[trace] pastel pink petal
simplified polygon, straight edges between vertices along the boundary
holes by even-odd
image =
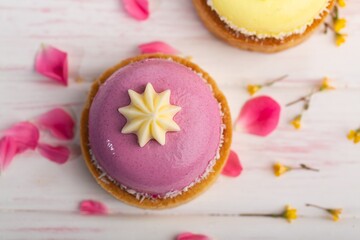
[[[123,0],[123,3],[125,11],[131,16],[136,19],[141,21],[142,20],[146,20],[149,16],[149,5],[148,0]]]
[[[73,138],[74,136],[74,129],[75,123],[73,119],[69,113],[64,110],[60,108],[57,108],[45,113],[37,118],[37,122],[41,128],[43,128],[50,131],[51,134],[57,138],[64,140],[69,140]]]
[[[232,177],[236,177],[240,175],[243,169],[239,158],[237,154],[233,151],[231,150],[228,158],[224,168],[222,171],[222,174],[226,176]]]
[[[52,146],[47,144],[41,143],[39,143],[38,146],[38,150],[40,154],[51,161],[52,161],[59,164],[63,164],[67,162],[69,158],[70,154],[70,150],[68,147],[64,146]]]
[[[4,171],[10,164],[17,153],[17,146],[16,142],[13,137],[6,136],[1,139],[0,140],[0,173]]]
[[[63,85],[68,86],[68,68],[67,53],[60,50],[51,46],[47,45],[42,47],[41,51],[37,55],[35,61],[35,70],[39,73],[52,79]]]
[[[21,122],[14,125],[8,129],[4,132],[4,135],[12,137],[16,143],[17,147],[17,153],[21,153],[28,149],[30,149],[34,150],[37,146],[39,138],[39,131],[37,127],[33,124],[29,122]]]
[[[194,234],[189,232],[185,232],[183,233],[182,233],[178,235],[177,234],[176,240],[210,240],[210,238],[205,235],[199,234]]]
[[[155,42],[151,42],[139,45],[140,52],[143,54],[150,53],[156,53],[173,54],[177,54],[179,51],[174,48],[166,43],[165,42],[157,41],[153,41]]]
[[[241,110],[239,115],[235,123],[236,127],[247,133],[265,137],[275,130],[278,125],[281,111],[281,107],[277,101],[270,97],[266,96],[260,96],[251,99],[246,102]]]
[[[85,215],[106,215],[108,214],[108,210],[106,206],[102,203],[98,201],[90,200],[85,200],[80,202],[79,207],[80,213],[84,214]]]

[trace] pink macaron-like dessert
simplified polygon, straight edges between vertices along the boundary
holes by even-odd
[[[226,100],[210,76],[193,63],[179,57],[164,55],[144,55],[126,60],[105,72],[94,84],[84,111],[82,121],[82,147],[88,167],[100,185],[115,197],[127,203],[144,208],[159,208],[172,207],[190,200],[206,189],[216,178],[225,163],[229,150],[231,139],[231,121],[228,106]]]

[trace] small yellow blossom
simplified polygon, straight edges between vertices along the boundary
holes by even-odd
[[[354,130],[350,130],[347,136],[348,139],[350,140],[354,140],[354,139],[356,135],[356,131]]]
[[[291,123],[295,129],[300,129],[301,127],[301,125],[302,115],[300,114],[296,116],[291,122]]]
[[[338,33],[347,26],[346,25],[347,22],[345,18],[339,18],[335,20],[334,23],[334,30],[337,34]]]
[[[332,90],[336,88],[330,84],[330,79],[328,77],[324,77],[321,83],[321,85],[319,89],[320,91],[327,90]]]
[[[346,5],[346,1],[344,0],[337,0],[338,5],[341,7],[345,7]]]
[[[251,85],[251,84],[247,86],[247,90],[250,95],[252,96],[262,88],[262,85]]]
[[[320,206],[312,204],[306,204],[307,207],[312,207],[320,209],[325,211],[329,213],[332,217],[335,222],[340,220],[340,216],[341,215],[343,210],[339,208],[327,208]]]
[[[293,208],[289,205],[286,205],[285,210],[283,214],[283,216],[290,224],[293,220],[297,219],[297,209]]]
[[[341,213],[342,213],[342,209],[327,209],[327,212],[330,213],[333,218],[333,220],[336,221],[334,222],[339,221]]]
[[[335,37],[336,45],[339,46],[340,46],[346,42],[346,36],[348,35],[342,34],[337,33]]]
[[[287,166],[281,164],[281,163],[278,162],[274,164],[273,167],[274,175],[278,177],[291,170],[291,168]]]
[[[356,130],[350,130],[347,136],[347,138],[351,141],[352,141],[356,144],[360,142],[360,129]]]

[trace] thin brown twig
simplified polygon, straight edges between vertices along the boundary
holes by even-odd
[[[310,167],[304,164],[300,164],[300,168],[303,169],[313,171],[319,172],[321,170],[314,168]]]
[[[334,33],[335,32],[335,28],[334,30],[333,25],[332,27],[329,23],[325,22],[324,24],[326,28],[326,32],[325,33],[327,32],[327,29],[331,29]]]
[[[308,203],[304,205],[308,207],[313,207],[325,210],[326,210],[328,209],[314,204],[310,204]]]
[[[277,82],[281,81],[289,76],[288,75],[287,73],[286,75],[284,75],[275,79],[272,80],[264,84],[264,86],[268,86],[267,87],[272,85]]]
[[[313,96],[312,95],[316,93],[317,91],[312,90],[310,93],[291,102],[288,103],[284,106],[288,107],[302,101],[307,101],[307,99],[311,100],[309,99]]]

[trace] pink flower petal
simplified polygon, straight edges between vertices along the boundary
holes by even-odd
[[[14,157],[17,153],[17,145],[13,137],[6,136],[1,139],[0,140],[0,173],[6,169],[10,164]]]
[[[176,240],[210,240],[210,238],[205,235],[199,234],[194,234],[189,232],[185,232],[183,233],[182,233],[178,235],[177,234]]]
[[[37,54],[35,62],[35,70],[39,73],[52,79],[58,82],[63,85],[67,86],[68,82],[68,70],[67,53],[48,45],[42,47],[41,51]]]
[[[231,150],[228,159],[224,168],[222,171],[222,174],[226,176],[232,177],[236,177],[240,175],[243,169],[238,156],[235,152]]]
[[[281,108],[278,102],[270,97],[266,96],[261,96],[250,99],[246,102],[243,107],[235,123],[237,128],[239,127],[242,130],[247,133],[256,135],[261,136],[266,136],[275,130],[278,124],[280,116]]]
[[[175,49],[171,46],[166,43],[159,41],[153,41],[155,42],[151,42],[139,45],[140,52],[143,54],[150,53],[156,53],[173,54],[177,54],[179,51]]]
[[[67,140],[71,140],[74,136],[74,129],[75,123],[73,119],[68,112],[60,108],[56,108],[42,115],[37,118],[37,123],[38,123],[40,127],[46,129],[50,131],[52,135],[60,139]]]
[[[10,128],[5,131],[4,134],[5,136],[9,136],[13,138],[16,144],[17,148],[16,154],[17,153],[21,153],[28,149],[30,149],[34,150],[37,146],[39,138],[39,131],[37,127],[33,124],[29,122],[21,122],[14,125]]]
[[[146,20],[149,16],[149,5],[148,0],[123,0],[123,3],[125,11],[131,16],[136,19],[140,21],[142,20]]]
[[[70,155],[70,151],[68,147],[64,146],[53,146],[46,144],[43,143],[39,143],[38,146],[38,150],[40,154],[51,161],[52,161],[59,164],[63,164],[68,161]]]
[[[106,215],[108,214],[108,210],[106,206],[102,203],[98,201],[90,200],[85,200],[80,202],[79,207],[80,213],[84,214],[85,215]]]

